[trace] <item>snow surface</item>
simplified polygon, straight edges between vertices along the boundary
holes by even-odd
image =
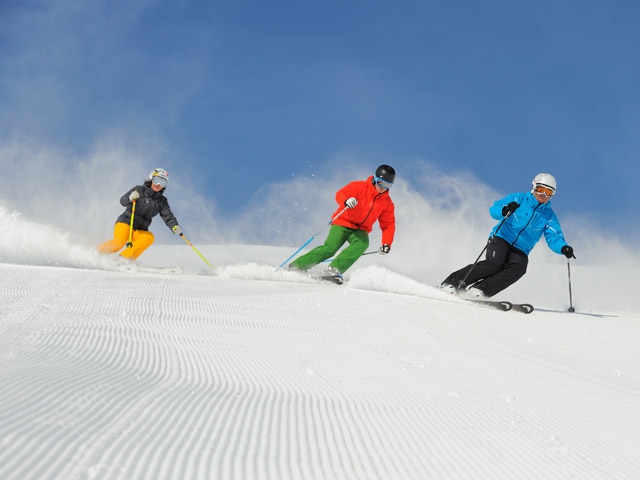
[[[119,271],[117,257],[103,257],[66,234],[0,209],[0,440],[0,479],[391,479],[637,479],[640,468],[640,319],[638,299],[626,294],[602,295],[602,284],[613,278],[628,286],[638,271],[596,265],[573,268],[576,313],[568,313],[567,284],[550,278],[549,270],[534,268],[507,297],[533,301],[537,309],[532,315],[495,311],[467,304],[393,268],[393,254],[364,256],[349,272],[345,286],[320,283],[300,274],[273,269],[293,252],[292,248],[233,245],[195,246],[216,268],[211,271],[187,244],[155,245],[140,258],[148,266],[183,266],[185,275]]]

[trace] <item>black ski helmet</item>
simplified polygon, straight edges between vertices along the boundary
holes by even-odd
[[[380,165],[375,172],[375,176],[384,180],[390,183],[394,183],[396,174],[395,170],[391,166],[387,165]]]

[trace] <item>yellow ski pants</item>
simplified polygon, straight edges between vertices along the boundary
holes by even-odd
[[[154,241],[154,235],[148,231],[134,229],[132,233],[132,246],[121,252],[121,256],[129,259],[136,260]],[[130,225],[125,223],[117,222],[114,228],[114,238],[102,244],[98,248],[99,252],[105,254],[117,252],[124,247],[129,240],[129,235]]]

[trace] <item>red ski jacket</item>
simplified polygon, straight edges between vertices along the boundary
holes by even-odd
[[[373,175],[366,180],[352,182],[336,192],[335,197],[339,207],[333,215],[333,218],[344,209],[346,200],[351,197],[356,197],[358,204],[352,209],[348,209],[332,222],[332,224],[352,229],[364,230],[369,234],[372,230],[373,224],[378,220],[382,233],[382,245],[387,244],[391,246],[394,239],[395,229],[395,207],[389,195],[389,190],[379,194],[373,183]]]

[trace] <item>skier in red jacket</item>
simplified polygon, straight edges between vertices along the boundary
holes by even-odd
[[[339,207],[333,215],[334,220],[324,244],[315,248],[288,265],[290,270],[306,271],[334,255],[346,241],[350,245],[342,251],[330,264],[323,276],[342,284],[342,274],[356,262],[369,246],[369,234],[372,230],[373,224],[378,220],[382,233],[382,245],[378,252],[382,254],[388,254],[394,238],[395,230],[395,222],[394,205],[389,195],[389,190],[395,179],[395,170],[387,165],[381,165],[376,170],[374,175],[365,180],[352,182],[337,191],[335,197]]]

